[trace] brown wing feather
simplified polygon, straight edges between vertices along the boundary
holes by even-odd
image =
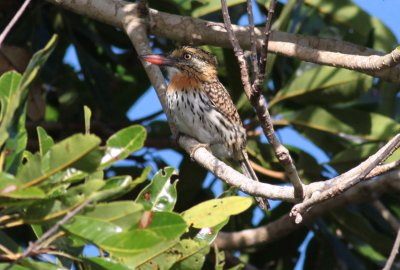
[[[216,110],[217,110],[222,114],[233,122],[237,124],[242,125],[241,119],[233,102],[228,92],[225,88],[218,80],[214,82],[209,82],[204,85],[204,89],[211,102],[212,102]]]

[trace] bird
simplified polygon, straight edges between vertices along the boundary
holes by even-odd
[[[242,173],[255,181],[259,181],[250,163],[246,148],[246,132],[241,119],[228,91],[220,81],[217,75],[218,62],[214,55],[198,47],[186,46],[181,46],[166,54],[149,54],[140,56],[143,60],[153,64],[165,67],[169,81],[166,93],[166,103],[174,125],[179,133],[193,137],[209,149],[217,158],[235,160],[240,162]],[[262,209],[269,209],[268,201],[260,197],[255,198]]]

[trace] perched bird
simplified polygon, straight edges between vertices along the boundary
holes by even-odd
[[[176,49],[166,55],[154,54],[141,56],[146,61],[158,65],[165,66],[167,70],[169,78],[169,84],[166,95],[167,104],[174,124],[178,132],[193,137],[201,143],[207,145],[211,150],[213,154],[220,158],[228,158],[236,160],[240,162],[243,173],[248,177],[254,180],[259,181],[250,164],[246,149],[246,133],[237,110],[228,92],[219,80],[217,76],[217,61],[215,56],[210,53],[195,47],[184,46]],[[260,206],[265,209],[269,207],[267,201],[261,198],[256,198]]]

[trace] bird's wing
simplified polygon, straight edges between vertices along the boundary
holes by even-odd
[[[218,81],[214,82],[208,83],[203,87],[208,97],[216,110],[236,124],[242,125],[241,119],[235,106],[228,92],[222,84]]]

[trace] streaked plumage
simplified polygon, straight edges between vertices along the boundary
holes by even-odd
[[[246,132],[236,108],[228,92],[218,79],[217,74],[217,62],[215,56],[201,49],[192,47],[185,46],[176,49],[166,56],[156,55],[148,55],[142,57],[147,61],[151,63],[166,66],[169,76],[170,81],[166,95],[167,103],[174,124],[179,132],[188,135],[209,146],[214,155],[220,158],[229,158],[240,161],[243,173],[254,180],[258,181],[257,177],[251,166],[245,149],[246,145]],[[266,208],[266,202],[261,198],[256,198],[262,208]]]

